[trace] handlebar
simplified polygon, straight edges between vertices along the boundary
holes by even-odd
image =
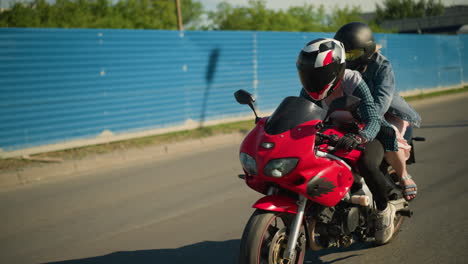
[[[365,149],[365,147],[361,145],[360,145],[355,148],[355,149],[360,151],[364,151]]]
[[[329,142],[322,142],[320,143],[325,143],[329,145],[330,146],[335,147],[340,137],[339,136],[334,134],[332,135],[328,135],[323,133],[317,132],[316,135],[320,138],[326,139]],[[358,145],[355,149],[359,151],[361,151],[365,150],[365,147],[361,145]],[[333,150],[336,151],[336,149]]]

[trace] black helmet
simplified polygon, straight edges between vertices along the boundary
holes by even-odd
[[[334,38],[344,44],[346,51],[346,56],[347,68],[354,70],[362,70],[362,68],[370,62],[372,56],[375,52],[376,48],[376,44],[374,40],[372,31],[368,25],[360,22],[352,22],[342,26],[336,33]]]
[[[343,44],[333,39],[327,39],[321,38],[312,41],[306,44],[299,54],[296,64],[301,82],[306,92],[315,100],[321,100],[329,96],[339,83],[343,77],[346,66],[345,59],[345,50]]]

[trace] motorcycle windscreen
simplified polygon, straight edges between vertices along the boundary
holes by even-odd
[[[311,120],[323,120],[328,112],[310,101],[301,97],[290,96],[285,98],[282,102],[268,119],[266,123],[265,130],[266,134],[275,135],[283,133],[303,123],[307,122]]]

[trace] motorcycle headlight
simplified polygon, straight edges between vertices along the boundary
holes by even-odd
[[[294,170],[297,165],[299,160],[296,158],[281,158],[283,159],[278,159],[270,160],[264,169],[264,174],[268,176],[279,178],[284,176],[291,172],[293,170]]]
[[[249,155],[243,152],[241,152],[240,155],[240,161],[243,167],[246,172],[252,175],[257,175],[257,165],[255,159]]]

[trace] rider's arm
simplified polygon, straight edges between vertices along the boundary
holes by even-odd
[[[394,95],[395,91],[395,81],[393,69],[388,61],[384,61],[380,66],[373,77],[374,86],[372,90],[372,93],[377,111],[378,116],[383,119],[384,114],[388,111]]]
[[[381,123],[380,119],[377,113],[376,107],[372,96],[369,89],[366,84],[362,79],[354,90],[353,95],[361,99],[361,103],[359,107],[360,116],[365,126],[360,132],[360,136],[367,142],[373,140],[377,135],[380,129]]]

